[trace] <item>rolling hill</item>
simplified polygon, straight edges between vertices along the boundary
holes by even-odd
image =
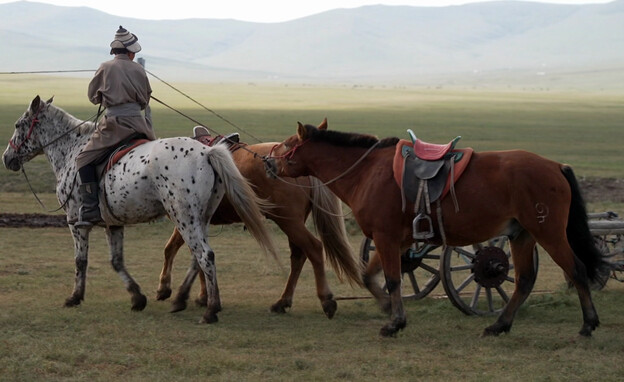
[[[444,7],[369,6],[353,9],[338,9],[287,22],[277,23],[255,23],[232,20],[202,19],[174,20],[143,20],[117,17],[85,7],[60,7],[33,2],[21,1],[0,5],[0,72],[18,71],[96,69],[100,62],[109,59],[108,45],[118,25],[123,25],[139,36],[143,49],[139,55],[146,59],[148,69],[169,80],[238,81],[294,81],[360,83],[443,84],[499,84],[509,83],[554,86],[558,83],[600,88],[624,87],[624,0],[618,0],[607,4],[591,5],[559,5],[519,1],[499,1]]]

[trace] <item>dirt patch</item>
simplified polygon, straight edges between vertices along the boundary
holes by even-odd
[[[66,215],[52,215],[32,213],[28,214],[4,213],[0,213],[0,227],[28,227],[32,228],[53,227],[67,227]]]
[[[624,180],[620,179],[606,178],[578,178],[579,184],[586,202],[601,202],[624,203]]]
[[[579,178],[578,180],[586,202],[601,202],[624,203],[624,180],[608,178]],[[51,227],[67,227],[66,215],[52,215],[32,213],[33,214],[0,213],[0,227],[28,227],[32,228]],[[624,211],[615,211],[620,212],[624,213]]]

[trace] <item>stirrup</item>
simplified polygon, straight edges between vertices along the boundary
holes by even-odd
[[[416,240],[425,240],[434,237],[433,226],[430,216],[422,213],[419,213],[414,219],[412,224],[413,228],[413,238]],[[428,230],[420,231],[418,228],[420,222],[425,221],[428,228]]]

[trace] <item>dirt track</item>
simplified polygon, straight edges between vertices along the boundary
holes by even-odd
[[[588,179],[580,178],[579,182],[585,198],[586,202],[609,201],[615,203],[624,203],[624,181],[618,179],[598,178]],[[65,215],[27,214],[5,213],[0,213],[0,227],[29,227],[33,228],[48,227],[64,227],[67,225]],[[618,213],[624,213],[624,211],[614,211]]]

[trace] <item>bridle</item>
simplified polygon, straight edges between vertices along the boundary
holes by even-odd
[[[12,141],[14,140],[9,140],[9,145],[13,148],[16,153],[18,153],[23,144],[30,139],[34,130],[35,124],[39,122],[38,116],[43,107],[40,107],[35,113],[31,121],[31,123],[27,134],[24,140],[17,145]]]
[[[10,138],[9,144],[14,150],[17,155],[20,149],[31,137],[33,133],[35,125],[40,121],[37,117],[44,107],[42,105],[35,113],[33,117],[27,134],[24,140],[17,145]],[[41,146],[37,151],[42,150],[78,128],[88,121],[94,118],[95,124],[101,112],[101,106],[96,115],[88,119],[83,121],[67,131],[61,134],[47,143]],[[69,196],[60,206],[60,207],[54,210],[49,210],[38,197],[31,184],[26,173],[23,165],[21,165],[21,170],[29,187],[35,198],[42,208],[48,212],[55,212],[64,208],[70,198]],[[72,187],[68,194],[70,196],[75,185],[75,178],[77,174],[74,174],[74,181],[72,181]]]
[[[266,159],[284,159],[291,160],[294,155],[298,149],[306,143],[309,139],[307,139],[297,144],[291,148],[283,154],[278,156],[274,156],[273,153],[277,146],[281,144],[277,144],[272,147],[269,153],[265,158]]]
[[[33,133],[35,125],[40,121],[37,117],[44,107],[42,105],[35,113],[33,117],[27,134],[23,141],[16,145],[13,140],[9,140],[9,144],[14,150],[16,154],[18,153],[21,148],[31,137]],[[61,134],[47,143],[42,145],[37,151],[42,150],[54,143],[60,139],[74,131],[87,122],[93,120],[95,124],[101,113],[101,107],[95,115],[90,118],[85,120]]]

